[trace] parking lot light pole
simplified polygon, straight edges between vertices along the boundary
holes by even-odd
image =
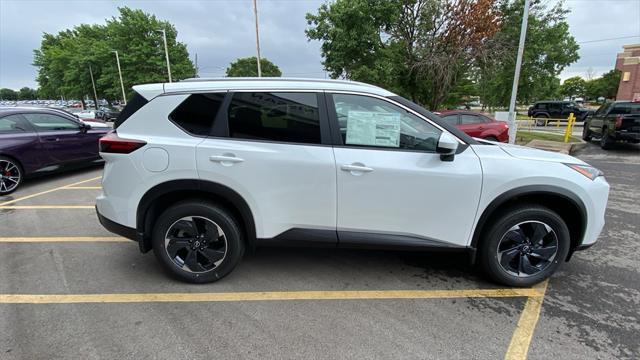
[[[162,30],[157,30],[163,33],[163,38],[165,53],[167,67],[169,82],[170,84],[172,81],[172,77],[171,73],[169,57],[168,50],[166,35],[166,33],[165,29],[160,29]]]
[[[258,20],[257,5],[256,0],[253,0],[254,13],[255,19],[256,37],[257,59],[257,67],[258,77],[261,77],[261,59],[260,50],[259,33]]]
[[[89,62],[89,70],[92,84],[94,96],[94,100],[95,102],[94,106],[97,111],[98,102],[97,93],[95,85],[91,64]]]
[[[121,87],[123,99],[123,105],[126,105],[126,97],[124,88],[122,75],[118,52],[117,50],[113,50],[112,52],[114,52],[116,57],[119,76]]]
[[[530,4],[530,0],[525,0],[524,4],[523,17],[521,27],[518,51],[517,56],[513,83],[509,109],[509,115],[508,119],[509,127],[509,143],[513,144],[515,141],[517,130],[516,116],[515,109],[519,79],[522,61],[524,46],[526,35],[528,21],[528,17]]]

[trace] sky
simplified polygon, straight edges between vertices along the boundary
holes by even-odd
[[[178,40],[186,44],[192,60],[197,52],[200,76],[223,76],[226,67],[238,57],[255,56],[255,32],[252,0],[181,0],[148,0],[138,1],[90,0],[43,1],[39,0],[0,0],[0,87],[18,89],[24,86],[36,88],[36,69],[33,65],[33,50],[39,47],[43,33],[56,33],[83,23],[104,23],[105,19],[117,15],[117,7],[126,6],[142,9],[174,24],[178,31]],[[565,0],[565,4],[571,11],[567,18],[572,34],[580,44],[580,60],[564,70],[560,77],[564,79],[573,76],[598,76],[614,68],[616,54],[621,51],[624,44],[640,43],[640,0]],[[305,16],[306,12],[315,12],[324,0],[258,0],[261,54],[278,65],[285,76],[306,77],[326,77],[323,69],[319,42],[307,40],[304,31],[307,27]],[[558,0],[542,0],[552,5]]]

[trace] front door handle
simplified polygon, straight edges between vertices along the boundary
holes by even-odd
[[[47,142],[55,142],[59,141],[59,138],[57,137],[44,137],[43,140]]]
[[[237,157],[233,154],[222,154],[224,155],[216,156],[211,156],[210,155],[209,160],[213,162],[219,162],[221,165],[226,166],[230,166],[236,163],[244,162],[244,159]]]
[[[361,175],[362,173],[366,173],[371,172],[375,169],[368,167],[367,167],[362,164],[358,163],[355,163],[351,164],[346,164],[341,166],[341,170],[351,172],[351,174],[356,175]]]

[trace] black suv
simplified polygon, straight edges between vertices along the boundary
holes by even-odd
[[[596,113],[588,117],[585,121],[583,129],[583,140],[590,141],[593,136],[600,138],[600,144],[603,149],[609,149],[615,141],[626,141],[634,143],[640,143],[640,102],[620,101],[609,102],[601,106]]]
[[[584,121],[587,116],[592,113],[592,111],[580,106],[572,101],[539,101],[528,109],[528,116],[536,119],[536,125],[543,126],[550,120],[561,119],[567,119],[570,113],[574,113],[577,121]]]

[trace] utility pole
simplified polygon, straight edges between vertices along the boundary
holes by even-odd
[[[94,98],[95,103],[94,105],[96,110],[97,110],[98,102],[97,94],[95,84],[93,75],[92,70],[91,64],[89,64],[89,68],[90,74],[91,79],[93,88]]]
[[[523,17],[521,27],[519,43],[513,83],[509,109],[509,143],[513,144],[515,141],[517,129],[515,108],[517,95],[518,85],[521,67],[527,28],[530,3],[530,0],[525,0],[524,4]]]
[[[124,88],[122,75],[118,52],[117,50],[113,50],[113,51],[115,54],[117,62],[117,65],[119,76],[121,86],[123,101],[123,105],[126,105],[126,97]]]
[[[157,30],[163,33],[163,38],[165,53],[167,67],[169,82],[170,84],[172,81],[172,79],[170,65],[168,50],[166,35],[166,33],[165,29],[160,29],[162,30]]]
[[[261,61],[260,48],[259,35],[258,20],[257,5],[256,0],[253,0],[254,13],[255,19],[256,36],[257,58],[257,63],[258,77],[261,77]]]
[[[195,53],[195,76],[196,78],[200,77],[198,75],[199,68],[198,70],[198,55],[199,54]]]

